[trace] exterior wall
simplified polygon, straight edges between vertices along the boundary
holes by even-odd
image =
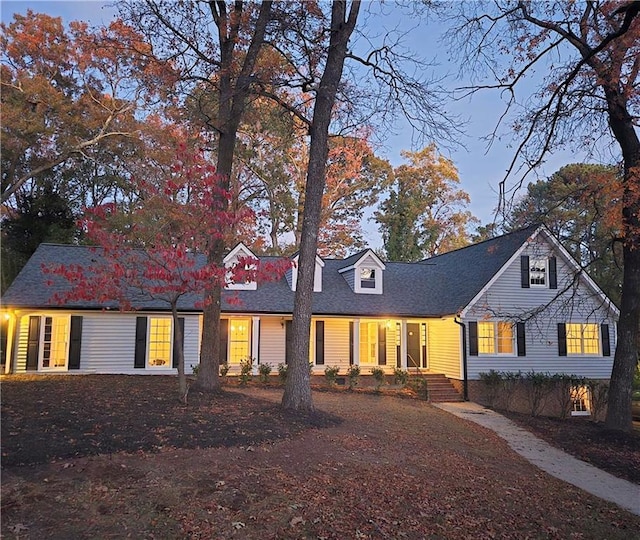
[[[270,364],[274,373],[278,365],[285,362],[285,329],[283,325],[283,319],[280,317],[273,317],[263,316],[260,321],[260,353],[259,364]]]
[[[454,317],[443,319],[428,319],[427,326],[428,366],[430,371],[445,374],[448,378],[458,379],[462,379],[461,366],[461,329],[459,325],[454,322]]]
[[[141,316],[168,315],[164,313],[160,314],[148,313],[124,313],[69,312],[70,315],[79,315],[83,317],[80,363],[80,370],[71,370],[75,373],[133,374],[172,374],[178,371],[172,368],[134,368],[136,317]],[[200,342],[200,316],[196,314],[180,315],[185,318],[184,345],[185,363],[185,373],[191,373],[191,365],[198,365]],[[63,315],[59,310],[54,312],[35,312],[21,315],[19,325],[14,373],[26,372],[26,362],[29,316],[34,315]]]
[[[317,366],[316,371],[324,374],[324,368],[328,366],[332,367],[336,366],[340,368],[340,373],[344,374],[349,367],[349,319],[335,318],[321,319],[325,321],[325,338],[324,343],[325,347],[324,366]]]
[[[468,380],[479,379],[479,372],[486,372],[492,369],[499,371],[529,371],[572,374],[597,379],[608,379],[611,373],[615,348],[615,323],[602,298],[594,293],[580,280],[575,280],[575,271],[556,253],[557,260],[557,289],[539,286],[521,288],[520,257],[516,257],[487,290],[466,313],[463,322],[478,321],[515,321],[527,318],[525,325],[526,356],[518,356],[515,346],[513,355],[490,355],[468,356]],[[557,326],[561,322],[608,324],[612,356],[559,356]],[[548,257],[554,254],[546,240],[538,237],[537,241],[526,247],[522,254],[533,258]],[[580,284],[574,287],[574,281]]]

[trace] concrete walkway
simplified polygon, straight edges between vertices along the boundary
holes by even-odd
[[[640,486],[633,483],[616,477],[578,459],[554,447],[518,426],[512,421],[496,412],[471,402],[461,403],[434,403],[433,405],[456,416],[476,423],[492,430],[507,442],[512,449],[541,469],[555,477],[580,488],[600,498],[612,502],[636,515],[640,515]]]

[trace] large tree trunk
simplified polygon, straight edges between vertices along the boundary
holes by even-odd
[[[185,403],[187,402],[188,389],[185,371],[184,356],[184,348],[183,343],[184,339],[183,332],[180,322],[177,309],[177,300],[171,302],[172,318],[172,322],[174,330],[174,346],[173,351],[177,356],[178,384],[178,394],[179,400]]]
[[[632,431],[632,416],[631,409],[633,376],[639,360],[640,340],[640,142],[634,128],[633,121],[627,110],[625,97],[620,94],[615,87],[605,88],[605,94],[607,98],[610,126],[622,150],[624,165],[623,192],[623,254],[624,268],[621,301],[620,318],[618,322],[616,350],[610,384],[608,404],[605,426],[610,429]]]
[[[232,18],[225,12],[223,3],[210,2],[212,11],[222,10],[213,16],[218,25],[221,56],[217,126],[219,131],[218,150],[216,168],[221,180],[223,189],[229,190],[238,127],[245,110],[247,99],[251,91],[251,79],[266,32],[267,25],[271,17],[272,1],[263,1],[261,6],[255,29],[239,75],[235,81],[232,77],[236,55],[235,48],[238,38],[238,30],[233,26],[239,24],[239,14]],[[203,329],[199,369],[196,385],[202,390],[215,391],[220,388],[219,372],[220,358],[220,325],[222,284],[214,284],[205,291],[205,307],[203,313]],[[226,246],[223,238],[213,238],[208,248],[207,263],[216,267],[222,267]],[[235,9],[242,10],[242,3],[235,3]],[[216,211],[220,204],[220,200],[211,210]],[[223,200],[224,206],[229,203]]]
[[[298,410],[313,410],[308,364],[309,358],[309,345],[312,310],[312,300],[318,232],[320,223],[322,199],[325,183],[326,162],[328,155],[328,134],[332,111],[335,101],[338,86],[341,79],[349,39],[354,29],[360,5],[360,0],[353,0],[347,20],[345,20],[347,1],[333,1],[332,7],[330,43],[323,75],[318,88],[310,132],[310,146],[303,218],[299,252],[299,263],[292,324],[292,340],[285,389],[281,403],[285,409]]]

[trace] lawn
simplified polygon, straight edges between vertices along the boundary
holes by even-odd
[[[288,416],[279,410],[280,389],[234,388],[214,397],[191,393],[187,407],[174,400],[176,381],[171,377],[80,376],[27,378],[13,376],[2,381],[2,538],[38,539],[53,538],[238,538],[247,539],[314,538],[632,538],[640,532],[639,518],[539,471],[510,450],[504,441],[482,428],[456,418],[421,401],[345,392],[314,392],[314,402],[319,412],[308,416]]]

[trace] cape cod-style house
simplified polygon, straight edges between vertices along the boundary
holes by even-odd
[[[483,371],[567,373],[604,381],[611,377],[618,310],[544,226],[534,226],[415,263],[384,262],[370,249],[343,259],[316,258],[310,359],[315,373],[322,374],[326,366],[339,366],[343,374],[351,364],[360,364],[363,375],[376,365],[391,373],[394,368],[417,369],[443,374],[466,394]],[[69,283],[46,274],[42,269],[59,263],[88,265],[97,253],[90,247],[46,244],[40,246],[2,298],[2,310],[8,325],[5,373],[47,373],[56,372],[130,374],[174,374],[172,321],[167,304],[155,301],[137,305],[135,311],[123,312],[114,304],[77,303],[62,306],[51,300],[55,292],[61,292]],[[297,276],[295,263],[279,281],[233,284],[225,294],[236,300],[223,303],[221,354],[232,369],[244,358],[254,358],[254,365],[267,363],[274,367],[285,361]],[[202,319],[196,295],[181,298],[179,308],[184,331],[185,367],[198,364]],[[240,258],[254,255],[241,243],[229,253],[225,261],[230,266]]]

